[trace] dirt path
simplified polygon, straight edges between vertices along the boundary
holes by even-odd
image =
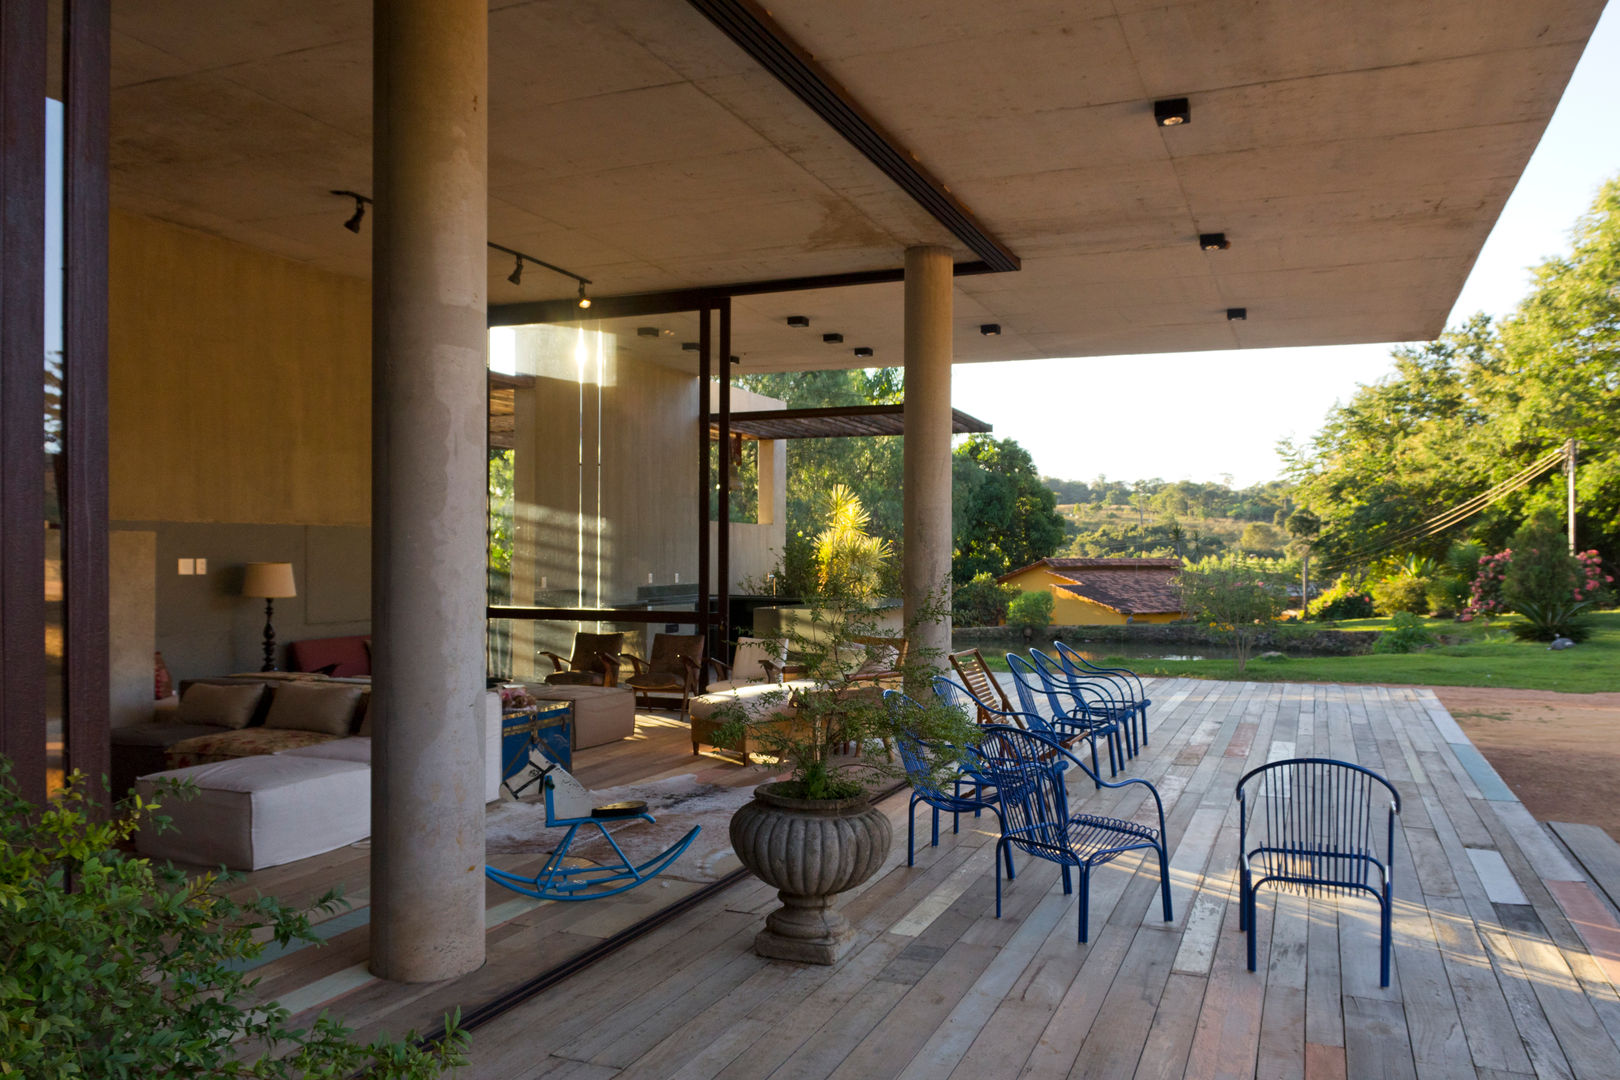
[[[1620,693],[1577,694],[1542,691],[1433,686],[1432,690],[1487,759],[1538,820],[1575,822],[1598,825],[1620,840]]]

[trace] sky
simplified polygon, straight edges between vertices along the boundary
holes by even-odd
[[[1052,391],[1034,397],[1020,390],[1034,384],[1057,391],[1083,371],[1087,401],[1140,401],[1142,362],[1103,357],[957,365],[953,371],[953,404],[994,425],[996,438],[1012,438],[1031,453],[1042,475],[1088,481],[1100,475],[1122,480],[1153,479],[1231,482],[1240,487],[1280,477],[1282,466],[1275,447],[1282,439],[1309,440],[1335,403],[1349,400],[1357,386],[1376,381],[1391,371],[1390,344],[1163,354],[1152,357],[1153,382],[1172,389],[1155,397],[1151,427],[1132,408],[1083,410],[1084,424],[1076,424],[1075,396]],[[1538,147],[1484,247],[1452,311],[1448,327],[1481,310],[1498,317],[1509,314],[1530,289],[1533,266],[1567,249],[1570,230],[1605,180],[1620,172],[1620,113],[1612,105],[1620,96],[1620,4],[1606,9]]]

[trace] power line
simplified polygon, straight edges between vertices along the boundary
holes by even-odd
[[[1562,445],[1486,491],[1416,525],[1345,555],[1325,566],[1326,570],[1338,570],[1349,564],[1363,561],[1419,538],[1425,538],[1452,527],[1477,514],[1491,504],[1534,481],[1567,459],[1567,449]]]

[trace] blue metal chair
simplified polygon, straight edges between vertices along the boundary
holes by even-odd
[[[1255,896],[1259,886],[1269,883],[1298,886],[1309,896],[1324,891],[1367,892],[1380,902],[1380,985],[1388,987],[1391,951],[1392,861],[1395,820],[1400,808],[1400,795],[1385,778],[1359,765],[1326,758],[1296,758],[1270,762],[1247,773],[1238,782],[1236,792],[1240,810],[1240,928],[1248,934],[1248,969],[1256,969]],[[1375,813],[1387,792],[1388,810],[1382,855],[1374,847]],[[1376,870],[1377,885],[1370,880]]]
[[[1147,709],[1152,703],[1139,676],[1129,669],[1103,667],[1093,664],[1078,652],[1060,641],[1054,641],[1053,646],[1063,667],[1077,674],[1086,673],[1102,676],[1121,685],[1123,698],[1131,703],[1136,711],[1137,731],[1135,741],[1144,747],[1148,744]]]
[[[913,789],[908,810],[908,867],[914,864],[915,808],[920,801],[932,808],[932,829],[931,846],[938,846],[941,810],[953,815],[953,833],[959,833],[960,814],[971,811],[976,818],[984,810],[990,810],[1001,824],[999,800],[993,787],[974,771],[971,749],[931,744],[913,735],[900,724],[897,743],[908,781]],[[954,752],[961,764],[947,791],[933,756],[941,751]],[[897,712],[906,708],[919,708],[918,703],[901,691],[890,690],[883,693],[886,705]],[[1009,880],[1014,876],[1010,851],[1004,854]]]
[[[1101,678],[1077,675],[1058,661],[1037,649],[1030,649],[1031,665],[1044,684],[1056,688],[1085,703],[1093,716],[1115,724],[1124,738],[1113,737],[1122,768],[1126,757],[1135,757],[1134,705],[1121,694],[1118,686]]]
[[[976,754],[981,773],[998,788],[1005,828],[998,844],[1004,848],[1016,847],[1034,857],[1060,864],[1065,895],[1073,892],[1071,869],[1080,871],[1078,940],[1087,942],[1090,871],[1130,851],[1151,849],[1158,854],[1163,914],[1166,921],[1173,919],[1162,799],[1152,784],[1139,778],[1107,783],[1092,774],[1081,760],[1047,737],[1014,727],[997,725],[986,728]],[[1100,787],[1119,788],[1140,784],[1148,790],[1157,812],[1158,828],[1135,821],[1070,811],[1062,765],[1070,764],[1090,774]],[[997,875],[997,918],[1001,916],[1001,877]]]
[[[1122,762],[1117,721],[1105,703],[1085,696],[1084,691],[1058,684],[1017,654],[1007,654],[1007,661],[1021,707],[1025,712],[1040,715],[1042,699],[1046,701],[1052,727],[1066,736],[1066,746],[1085,738],[1090,745],[1093,774],[1099,771],[1096,741],[1099,736],[1107,740],[1111,776],[1117,776]]]

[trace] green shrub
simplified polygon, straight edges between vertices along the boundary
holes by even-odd
[[[1050,624],[1055,601],[1052,593],[1043,590],[1022,592],[1009,603],[1007,619],[1010,626],[1037,633],[1046,629]]]
[[[1381,633],[1374,643],[1372,652],[1381,654],[1408,653],[1436,644],[1434,637],[1427,629],[1421,617],[1409,612],[1398,612],[1392,618],[1392,626]]]
[[[1416,577],[1398,571],[1373,583],[1371,590],[1372,603],[1377,614],[1392,615],[1399,613],[1423,614],[1429,610],[1428,599],[1429,579],[1425,577]]]
[[[309,1030],[287,1029],[288,1011],[274,1004],[247,1006],[256,982],[234,967],[258,955],[269,942],[254,941],[255,930],[268,930],[270,942],[315,941],[307,917],[268,897],[245,906],[233,901],[220,886],[228,879],[212,872],[189,880],[183,872],[117,851],[158,804],[131,800],[108,821],[96,821],[77,773],[41,812],[17,793],[7,761],[0,757],[0,1075],[43,1078],[294,1077],[426,1078],[463,1063],[467,1037],[449,1017],[443,1040],[423,1050],[413,1046],[414,1034],[357,1045],[348,1029],[325,1015]],[[315,905],[329,911],[340,901],[330,893]]]
[[[1523,616],[1525,621],[1512,627],[1514,634],[1522,639],[1548,641],[1560,636],[1583,641],[1590,631],[1577,619],[1581,613],[1606,597],[1607,589],[1596,552],[1585,552],[1578,556],[1568,553],[1566,534],[1554,517],[1543,514],[1529,520],[1514,534],[1509,548],[1496,558],[1499,565],[1506,556],[1500,582],[1500,605]]]
[[[1340,575],[1333,585],[1323,592],[1311,606],[1310,613],[1312,618],[1329,621],[1368,618],[1376,615],[1371,597],[1360,579],[1346,573]]]
[[[952,621],[955,626],[998,626],[1007,619],[1009,604],[1021,593],[1017,586],[1009,584],[998,584],[988,572],[980,572],[967,584],[956,586],[952,592]]]

